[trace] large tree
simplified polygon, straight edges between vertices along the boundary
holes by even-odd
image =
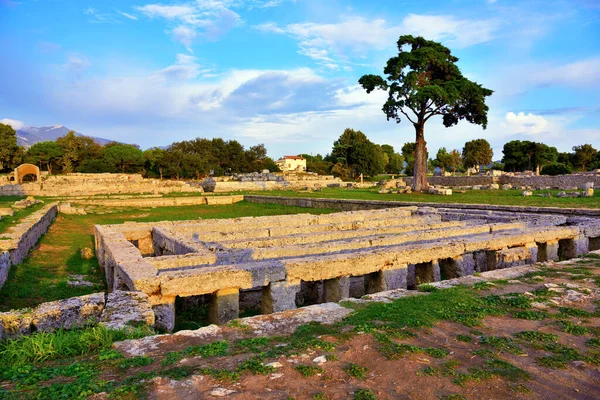
[[[465,143],[462,152],[463,163],[466,168],[474,167],[478,167],[482,165],[487,165],[491,163],[493,155],[493,151],[488,141],[484,139],[476,139]]]
[[[416,133],[413,190],[422,191],[427,189],[427,151],[424,130],[425,123],[432,117],[438,115],[442,116],[444,126],[451,127],[463,119],[486,128],[488,107],[485,103],[485,98],[494,92],[464,77],[456,64],[458,58],[452,55],[450,50],[440,43],[409,35],[402,35],[397,42],[398,55],[389,59],[384,70],[386,78],[376,75],[364,75],[358,81],[368,93],[376,89],[388,90],[388,99],[382,108],[388,119],[394,119],[397,123],[401,123],[401,114],[413,124]]]
[[[54,141],[46,141],[33,144],[27,151],[26,161],[35,164],[45,164],[49,174],[52,174],[53,168],[60,160],[63,155],[63,148]]]
[[[0,123],[0,172],[6,168],[10,167],[16,152],[18,150],[16,133],[14,129],[9,125]]]
[[[128,144],[114,143],[109,143],[104,150],[103,160],[109,165],[120,169],[122,173],[129,172],[136,172],[144,165],[145,159],[142,151],[136,146]]]
[[[372,176],[377,174],[383,172],[385,166],[383,152],[379,147],[369,140],[363,132],[347,128],[333,145],[332,156],[336,157],[339,161],[345,161],[346,166],[350,168],[353,179],[357,177],[362,173],[366,176]]]
[[[574,155],[574,165],[582,171],[586,171],[593,161],[597,154],[597,150],[590,144],[586,144],[582,145],[573,147]]]

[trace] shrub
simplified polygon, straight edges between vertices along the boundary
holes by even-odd
[[[543,167],[542,171],[540,172],[544,175],[562,175],[569,174],[573,171],[570,167],[563,163],[559,163],[555,162],[556,163],[551,163]]]

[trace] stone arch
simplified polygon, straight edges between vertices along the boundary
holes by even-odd
[[[15,183],[22,184],[23,182],[23,178],[28,175],[36,175],[36,181],[40,181],[40,169],[36,165],[30,164],[23,164],[14,169],[14,177]]]

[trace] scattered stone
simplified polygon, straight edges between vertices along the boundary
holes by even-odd
[[[273,362],[266,364],[267,367],[271,367],[277,369],[283,367],[283,366],[284,365],[279,362],[275,361],[276,362]]]
[[[326,362],[327,362],[327,360],[325,356],[321,355],[313,359],[313,362],[318,364],[322,364]]]
[[[501,187],[502,190],[509,190],[513,188],[514,187],[510,184],[503,184]]]
[[[68,275],[67,285],[73,287],[90,287],[94,286],[94,283],[84,280],[84,276],[82,275]]]
[[[583,368],[587,365],[586,364],[585,362],[580,360],[575,360],[577,361],[573,361],[572,364],[575,367],[579,368]]]
[[[544,310],[548,309],[549,307],[546,303],[534,302],[532,304],[531,302],[531,307],[535,309]]]
[[[524,197],[529,197],[533,195],[533,192],[529,190],[523,190],[522,195]]]
[[[224,388],[219,387],[214,389],[213,389],[210,394],[213,396],[218,397],[225,397],[230,395],[231,394],[236,393],[236,391]]]
[[[272,380],[278,379],[284,376],[283,375],[282,373],[273,373],[275,374],[271,374],[270,377],[271,381]]]
[[[544,287],[549,288],[557,288],[560,287],[556,284],[552,283],[546,283],[545,282]]]

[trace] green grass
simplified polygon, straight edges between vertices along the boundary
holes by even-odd
[[[36,204],[25,209],[14,209],[14,216],[2,216],[0,220],[0,237],[2,237],[2,233],[6,231],[11,227],[16,226],[22,219],[43,208],[46,204]],[[17,199],[7,204],[0,203],[0,208],[7,208],[11,206],[15,201],[19,200],[19,197]],[[1,196],[0,199],[4,199]]]
[[[0,289],[0,312],[34,306],[44,302],[88,294],[104,290],[105,286],[103,274],[99,267],[96,259],[85,260],[80,257],[80,248],[94,248],[93,228],[94,224],[119,224],[126,221],[151,222],[170,220],[191,220],[199,218],[211,219],[218,218],[236,218],[246,216],[263,216],[301,213],[324,214],[333,211],[326,209],[311,209],[278,205],[258,204],[240,202],[232,205],[214,206],[194,206],[135,209],[108,214],[68,215],[60,214],[47,233],[41,239],[37,248],[21,264],[12,267],[4,287]],[[72,274],[84,275],[84,279],[94,283],[94,287],[71,287],[67,285],[68,275]],[[197,315],[183,315],[178,322],[178,329],[197,329]]]
[[[535,191],[532,197],[523,197],[520,190],[468,190],[463,193],[454,192],[452,196],[439,196],[421,193],[401,194],[377,194],[377,188],[357,189],[348,190],[344,188],[323,188],[321,192],[314,193],[310,192],[283,191],[259,192],[239,192],[244,194],[312,198],[327,198],[394,201],[411,202],[454,203],[500,205],[573,208],[600,208],[600,192],[595,193],[594,197],[574,198],[539,197],[534,195],[539,193],[548,193],[557,194],[560,190],[553,190]]]
[[[310,377],[324,372],[324,371],[321,367],[306,365],[298,365],[294,368],[301,373],[303,377]]]
[[[368,370],[367,368],[354,363],[351,363],[344,367],[344,371],[350,376],[361,380],[366,378],[367,376]]]
[[[371,390],[367,389],[359,389],[358,391],[354,392],[353,397],[354,400],[377,400],[376,396]]]

